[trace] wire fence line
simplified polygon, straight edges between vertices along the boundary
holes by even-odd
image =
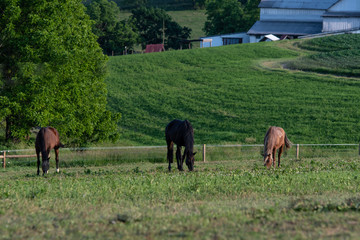
[[[63,150],[77,151],[106,150],[112,150],[133,149],[148,149],[165,148],[168,146],[164,145],[160,145],[158,146],[125,146],[103,147],[90,147],[68,148],[60,148]],[[265,145],[261,144],[228,144],[224,145],[218,144],[205,144],[208,147],[262,147]],[[360,146],[360,144],[292,144],[292,146],[297,146],[295,145],[304,146]],[[18,152],[22,152],[35,151],[35,149],[14,149],[12,150],[0,150],[0,153],[7,152],[7,153]],[[204,144],[196,144],[198,145],[194,145],[194,147],[202,147]]]
[[[113,164],[116,162],[138,162],[142,161],[157,162],[166,162],[166,157],[167,145],[159,146],[123,146],[101,147],[64,148],[60,150],[60,161],[68,161],[68,163],[77,161],[77,164],[83,165],[92,164]],[[199,152],[196,156],[197,161],[239,160],[260,159],[263,152],[263,144],[198,144],[194,146],[194,151]],[[336,155],[340,157],[355,157],[360,155],[360,144],[305,144],[293,144],[291,148],[286,151],[283,156],[285,158],[297,159],[323,157],[332,156]],[[29,149],[0,150],[0,158],[4,168],[9,163],[9,159],[16,159],[16,162],[24,161],[24,165],[34,165],[36,161],[35,148]],[[14,160],[11,164],[15,164]]]

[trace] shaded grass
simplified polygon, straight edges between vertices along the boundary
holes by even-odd
[[[321,239],[329,237],[338,238],[359,238],[359,199],[358,194],[360,183],[359,173],[360,165],[358,158],[343,159],[339,158],[319,158],[300,161],[284,161],[281,169],[267,171],[263,168],[261,161],[226,161],[207,163],[196,162],[195,172],[168,172],[165,164],[125,164],[115,167],[65,168],[58,174],[51,173],[45,177],[36,177],[34,170],[25,167],[16,171],[8,170],[1,170],[2,182],[0,186],[0,223],[1,239],[41,238],[46,239],[76,238],[139,239],[147,238],[166,239],[174,237],[204,239],[240,239],[244,238],[273,239],[293,238],[302,239],[314,238]],[[349,165],[354,165],[350,170]]]

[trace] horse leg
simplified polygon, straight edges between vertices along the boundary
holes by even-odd
[[[186,154],[186,147],[183,154],[183,155],[181,159],[181,166],[183,169],[183,165]]]
[[[272,162],[274,169],[275,167],[275,162],[276,152],[276,148],[274,148],[272,154]]]
[[[183,171],[181,160],[181,146],[177,146],[176,156],[177,160],[177,163],[179,171]]]
[[[37,175],[41,174],[40,173],[40,150],[36,149],[37,161],[37,167],[38,171],[37,169]]]
[[[279,148],[278,157],[278,167],[280,167],[280,158],[284,148],[284,144],[283,146]]]
[[[56,166],[56,172],[59,173],[59,148],[55,148],[57,149],[53,149],[55,150],[55,154]]]
[[[173,142],[169,140],[167,142],[167,159],[169,164],[168,167],[169,171],[171,171],[171,163],[173,163]]]

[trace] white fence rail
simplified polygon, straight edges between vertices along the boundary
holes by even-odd
[[[128,155],[135,154],[141,151],[136,150],[151,151],[157,151],[157,155],[166,156],[166,146],[119,146],[117,147],[99,147],[77,148],[64,148],[60,151],[79,152],[94,152],[99,151],[98,155],[105,155],[104,152],[114,150],[124,151],[128,151]],[[255,149],[258,151],[252,151],[258,156],[263,146],[262,144],[231,144],[227,145],[209,144],[203,144],[201,145],[195,145],[194,148],[202,152],[202,160],[204,163],[207,159],[207,154],[210,153],[210,155],[217,151],[220,151],[220,156],[222,153],[220,149],[225,152],[225,149],[233,148],[236,149]],[[293,144],[293,148],[295,148],[295,153],[293,156],[295,159],[299,159],[301,155],[301,149],[306,148],[312,147],[317,148],[325,147],[329,149],[333,148],[346,147],[350,147],[352,152],[350,153],[353,155],[360,155],[360,144]],[[6,160],[10,158],[36,158],[35,149],[18,149],[16,150],[0,150],[0,157],[3,161],[2,162],[3,168],[6,168]],[[236,154],[244,154],[244,151],[237,151]],[[312,152],[308,153],[308,155],[315,154]]]

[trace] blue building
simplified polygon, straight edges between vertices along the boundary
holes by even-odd
[[[247,33],[241,33],[225,34],[214,36],[205,37],[201,38],[200,47],[208,47],[221,46],[230,44],[251,43],[267,40],[290,39],[316,34],[339,33],[347,32],[360,33],[360,0],[262,0],[259,5],[260,11],[260,19],[251,28]]]
[[[258,42],[266,35],[271,34],[281,38],[285,36],[289,38],[295,38],[312,34],[359,30],[360,26],[360,0],[262,0],[259,5],[260,11],[260,20],[255,23],[247,33],[250,37],[250,42]]]

